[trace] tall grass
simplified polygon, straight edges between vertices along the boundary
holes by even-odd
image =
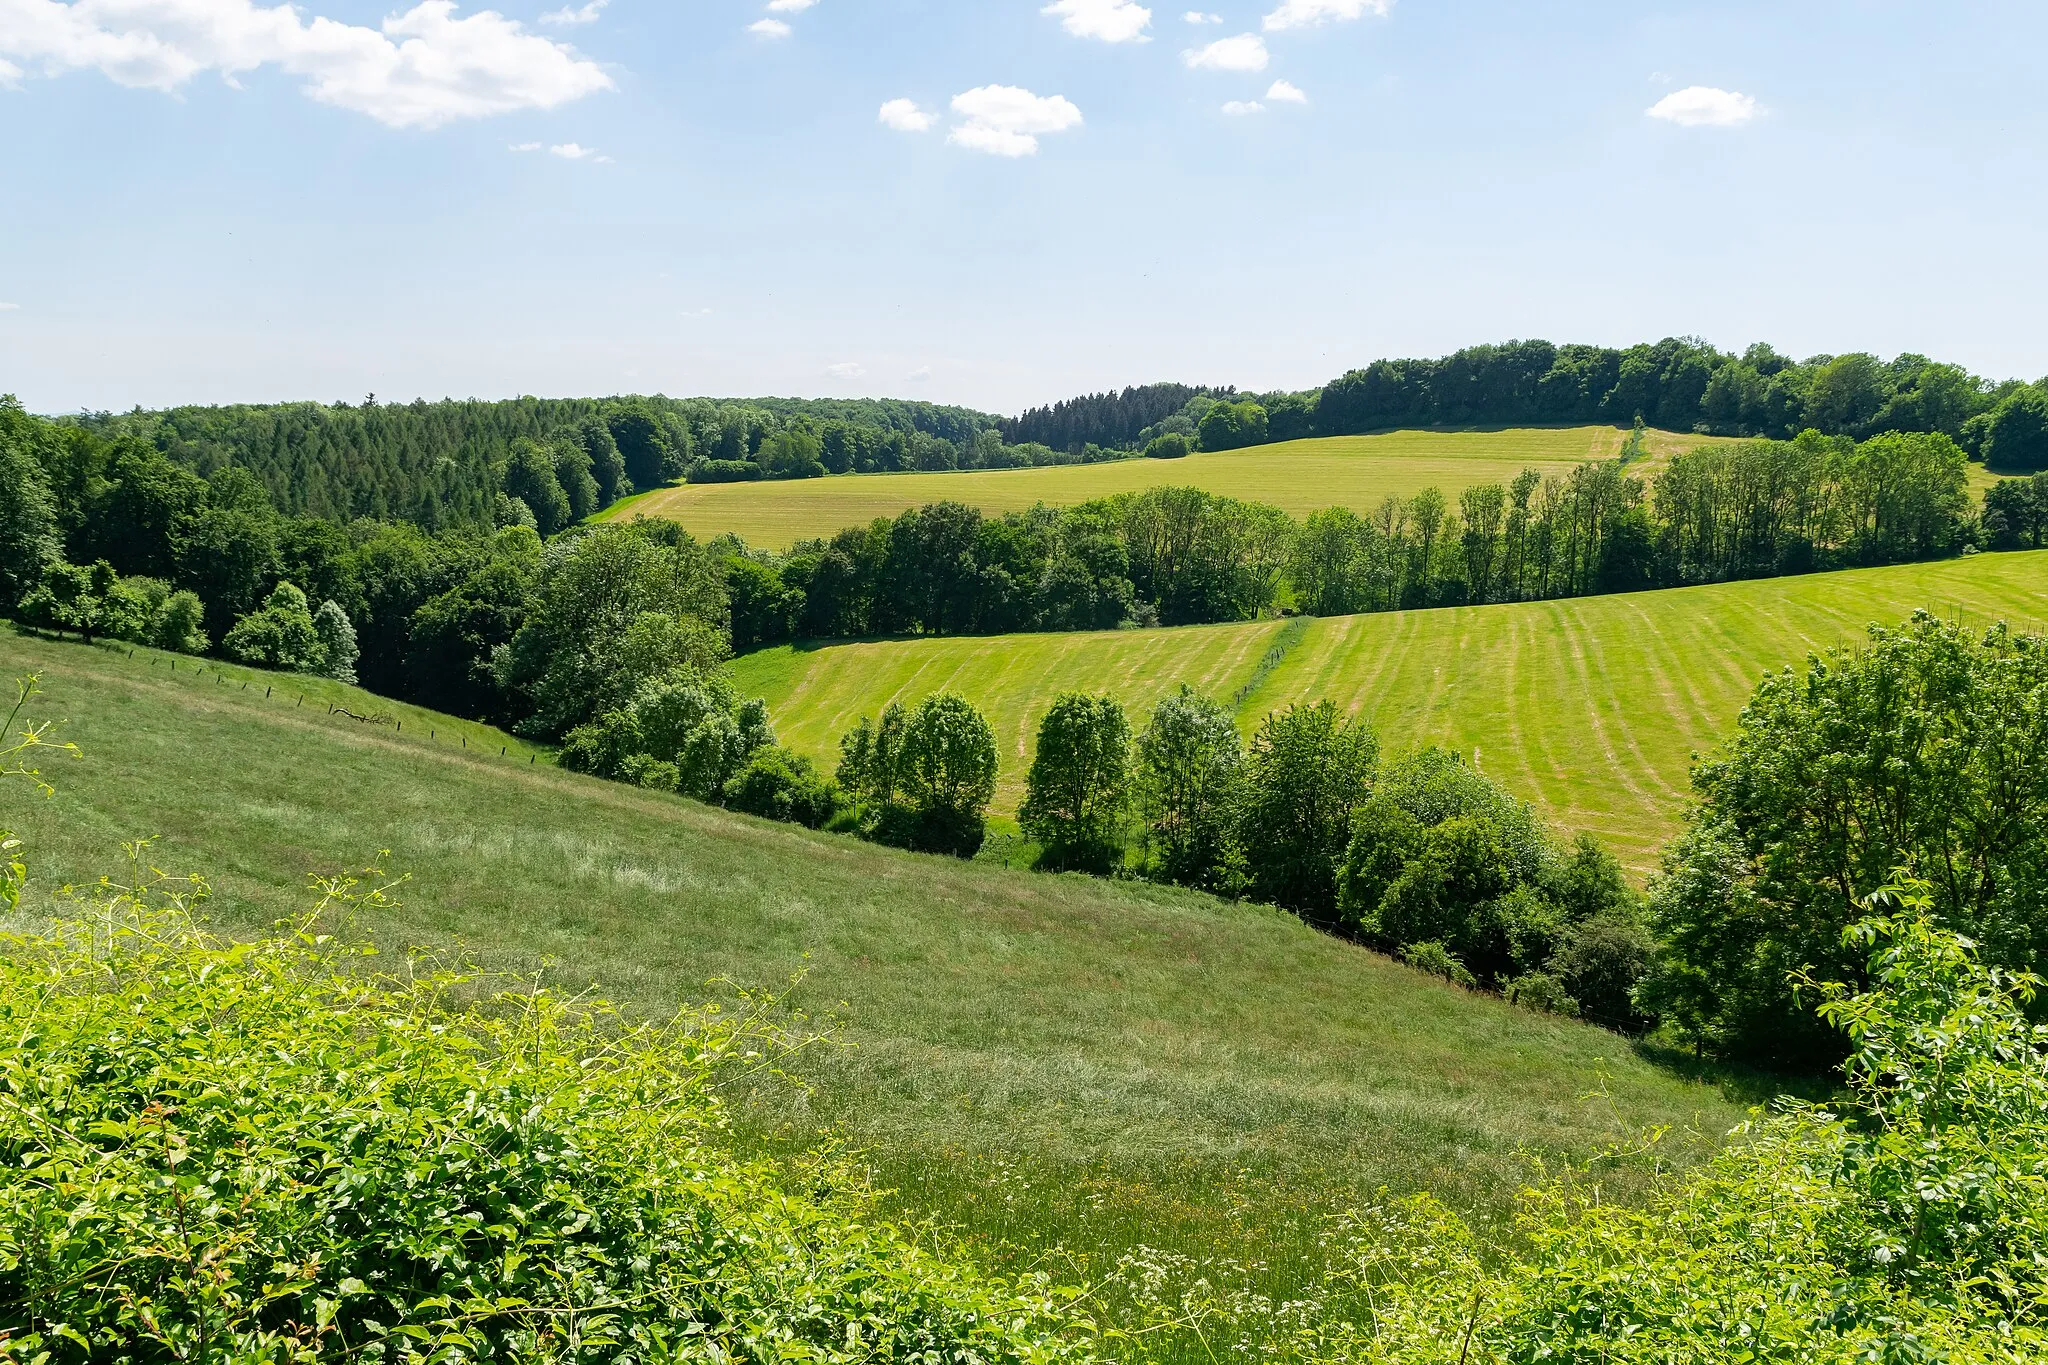
[[[1738,1117],[1741,1097],[1653,1065],[1617,1036],[1473,996],[1307,929],[1287,915],[1182,892],[918,857],[569,774],[470,730],[452,745],[441,718],[319,683],[302,706],[274,676],[170,670],[140,654],[0,633],[0,668],[44,675],[44,715],[62,719],[85,756],[56,770],[58,793],[45,801],[8,793],[4,824],[21,832],[47,887],[100,875],[121,840],[156,835],[147,857],[159,868],[209,872],[217,925],[257,933],[298,906],[308,873],[331,874],[390,850],[384,865],[411,873],[398,906],[365,908],[356,927],[384,948],[457,947],[486,969],[539,974],[567,992],[593,986],[641,1016],[801,975],[793,1002],[833,1025],[838,1046],[807,1054],[795,1084],[763,1082],[734,1097],[739,1135],[765,1151],[841,1144],[896,1192],[892,1209],[948,1223],[991,1265],[1015,1270],[1054,1263],[1102,1274],[1123,1258],[1183,1257],[1282,1297],[1321,1273],[1326,1215],[1377,1190],[1433,1190],[1484,1227],[1496,1226],[1532,1156],[1579,1160],[1652,1123],[1674,1127],[1667,1160],[1710,1150]],[[1650,1167],[1633,1161],[1610,1173],[1617,1193],[1639,1187]],[[393,717],[388,727],[328,712],[329,704]],[[64,908],[31,893],[23,920]]]

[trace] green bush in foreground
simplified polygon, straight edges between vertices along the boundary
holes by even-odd
[[[752,1012],[689,1011],[662,1025],[629,1026],[604,1010],[415,960],[387,973],[315,930],[355,898],[352,882],[333,881],[304,925],[263,942],[231,944],[206,936],[186,913],[198,885],[98,888],[81,923],[0,950],[0,1359],[29,1361],[576,1360],[1051,1362],[1082,1354],[1060,1303],[1041,1286],[976,1277],[878,1223],[863,1188],[830,1161],[793,1171],[722,1150],[717,1082],[733,1071],[771,1065],[783,1041]]]

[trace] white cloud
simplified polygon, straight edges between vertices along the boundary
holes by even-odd
[[[860,363],[851,361],[832,364],[826,367],[826,374],[834,378],[843,379],[859,378],[866,374],[865,366]]]
[[[952,99],[951,108],[961,120],[949,133],[948,142],[976,151],[1008,157],[1021,157],[1037,153],[1039,136],[1065,131],[1083,123],[1081,111],[1063,96],[1040,97],[1023,88],[991,85],[964,92]]]
[[[881,106],[878,115],[879,121],[891,129],[902,132],[920,133],[928,130],[935,121],[935,115],[922,109],[913,101],[905,97],[888,101]]]
[[[537,141],[512,144],[508,144],[508,150],[517,153],[526,153],[540,150],[543,144]]]
[[[581,25],[596,22],[609,0],[589,0],[580,6],[565,6],[561,9],[540,15],[540,22],[553,25]]]
[[[526,32],[520,23],[488,10],[458,19],[452,0],[426,0],[372,28],[317,17],[305,23],[289,4],[268,9],[246,0],[0,0],[0,52],[39,63],[48,74],[92,67],[123,86],[173,91],[200,72],[216,70],[226,79],[271,64],[306,81],[306,93],[318,101],[366,114],[392,127],[432,127],[457,119],[534,108],[549,109],[614,85],[605,71],[564,44]]]
[[[906,381],[914,383],[921,383],[928,382],[932,377],[932,371],[930,365],[925,365],[913,370],[906,377]]]
[[[1223,22],[1222,16],[1212,13],[1206,13],[1199,11],[1187,11],[1182,16],[1185,23],[1196,26],[1218,24]]]
[[[1077,37],[1097,39],[1107,42],[1148,41],[1144,31],[1150,24],[1152,11],[1130,0],[1054,0],[1040,11],[1046,15],[1060,18],[1065,31]]]
[[[1645,111],[1648,116],[1686,126],[1708,126],[1729,127],[1749,123],[1758,113],[1757,101],[1749,95],[1711,87],[1693,86],[1669,94]]]
[[[1266,110],[1264,105],[1256,101],[1238,101],[1234,100],[1226,102],[1222,105],[1222,112],[1228,116],[1244,116],[1262,113]]]
[[[768,11],[772,13],[799,13],[811,7],[818,0],[770,0],[767,6]]]
[[[1268,101],[1287,103],[1308,104],[1308,97],[1301,89],[1285,79],[1278,79],[1270,86],[1265,97]]]
[[[611,157],[601,155],[593,149],[583,147],[576,143],[570,142],[551,146],[549,150],[552,155],[569,160],[591,160],[603,164],[610,164]]]
[[[782,21],[770,18],[764,18],[747,26],[747,31],[766,38],[778,39],[790,36],[793,30],[790,25]]]
[[[1246,33],[1214,42],[1201,49],[1184,51],[1184,63],[1190,68],[1240,72],[1264,70],[1269,63],[1269,54],[1262,38],[1255,34]]]
[[[17,302],[0,302],[0,311],[14,311],[19,310],[20,306]]]
[[[1383,16],[1391,9],[1392,0],[1283,0],[1279,6],[1264,17],[1263,27],[1269,31],[1318,26],[1326,22],[1355,20],[1367,13]]]

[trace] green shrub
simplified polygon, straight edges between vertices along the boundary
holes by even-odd
[[[725,483],[757,480],[763,477],[763,467],[752,460],[699,460],[688,466],[686,481],[692,484]]]
[[[156,609],[150,621],[146,642],[160,649],[196,655],[205,653],[211,643],[203,629],[204,609],[197,595],[185,589],[167,595]]]
[[[722,800],[728,808],[770,819],[798,823],[814,829],[825,828],[839,812],[843,803],[837,785],[818,772],[808,759],[776,744],[758,749],[743,768],[725,783]]]
[[[877,1220],[871,1194],[831,1160],[791,1173],[721,1146],[720,1076],[769,1064],[790,1044],[755,1011],[686,1010],[663,1024],[631,1025],[600,1008],[416,959],[388,972],[320,932],[358,893],[333,880],[318,912],[279,937],[235,945],[208,937],[187,914],[198,885],[102,891],[81,923],[8,944],[0,962],[0,1136],[0,1358],[64,1365],[89,1361],[463,1360],[1022,1363],[1085,1357],[1059,1299],[1040,1282],[982,1279]]]
[[[1455,954],[1438,941],[1425,941],[1406,946],[1400,950],[1399,958],[1411,967],[1442,978],[1469,989],[1476,986],[1475,978]]]
[[[1580,1004],[1556,977],[1546,972],[1526,972],[1508,981],[1503,990],[1505,998],[1516,1005],[1537,1012],[1576,1018],[1581,1014]]]
[[[1428,748],[1384,767],[1369,799],[1356,811],[1337,887],[1341,926],[1383,951],[1414,942],[1439,941],[1487,987],[1508,992],[1517,981],[1532,1007],[1576,1014],[1583,1006],[1600,1022],[1619,1029],[1642,1026],[1631,992],[1651,960],[1651,940],[1642,925],[1640,902],[1614,858],[1586,835],[1566,849],[1555,846],[1527,807],[1453,752]]]

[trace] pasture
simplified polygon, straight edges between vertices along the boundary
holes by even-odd
[[[1442,431],[1400,431],[1376,435],[1316,438],[1169,460],[1134,459],[1100,464],[1014,470],[846,475],[809,480],[675,486],[626,500],[603,513],[605,518],[667,517],[702,539],[730,532],[750,545],[774,550],[929,503],[948,500],[973,505],[989,515],[1025,510],[1039,503],[1062,506],[1162,485],[1190,485],[1218,494],[1270,503],[1298,518],[1325,507],[1345,504],[1363,512],[1390,495],[1406,497],[1433,485],[1452,498],[1474,484],[1510,481],[1525,467],[1557,475],[1586,460],[1617,455],[1627,433],[1611,426]],[[1653,430],[1641,468],[1650,477],[1673,452],[1715,439]]]
[[[1181,682],[1239,704],[1240,727],[1249,732],[1270,709],[1327,698],[1370,720],[1395,749],[1434,743],[1462,750],[1564,831],[1593,831],[1638,873],[1652,869],[1686,802],[1691,755],[1709,750],[1729,731],[1760,675],[1803,659],[1808,650],[1859,638],[1870,621],[1896,624],[1919,606],[1984,622],[2000,617],[2038,629],[2048,620],[2048,551],[1981,555],[1951,561],[1561,601],[1137,631],[891,640],[787,646],[747,655],[734,662],[743,691],[769,700],[782,741],[830,766],[839,736],[864,715],[947,688],[982,707],[996,729],[1003,767],[997,807],[1015,810],[1038,723],[1056,693],[1072,689],[1109,692],[1140,714]]]
[[[23,915],[62,909],[52,887],[127,872],[121,841],[154,836],[143,863],[213,880],[207,912],[227,930],[265,927],[307,906],[306,876],[360,866],[389,849],[385,867],[409,875],[397,909],[333,928],[383,945],[452,947],[487,965],[593,989],[644,1013],[804,977],[786,1000],[833,1024],[835,1041],[806,1053],[799,1086],[767,1079],[738,1102],[745,1141],[783,1147],[843,1139],[899,1194],[890,1208],[954,1224],[991,1260],[1014,1267],[1072,1254],[1079,1275],[1141,1245],[1237,1267],[1278,1295],[1314,1273],[1324,1216],[1377,1190],[1430,1188],[1485,1221],[1502,1215],[1531,1155],[1583,1160],[1651,1123],[1677,1125],[1660,1158],[1682,1160],[1717,1142],[1741,1112],[1721,1091],[1652,1064],[1621,1037],[1462,992],[1268,910],[1183,892],[909,855],[567,773],[500,737],[333,685],[257,673],[116,648],[54,642],[0,631],[0,667],[44,678],[34,715],[61,720],[83,757],[43,763],[57,790],[47,801],[10,786],[0,821],[23,836],[35,878]],[[1631,1157],[1601,1166],[1615,1190],[1636,1188],[1649,1164]]]

